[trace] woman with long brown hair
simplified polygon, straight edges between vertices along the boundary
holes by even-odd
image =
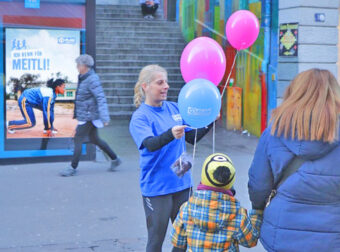
[[[340,251],[340,148],[339,139],[340,87],[334,76],[328,70],[312,69],[297,75],[287,89],[282,104],[273,111],[270,126],[262,133],[249,173],[249,194],[254,209],[265,209],[263,224],[261,230],[261,241],[266,251],[277,252],[325,251],[330,252]]]

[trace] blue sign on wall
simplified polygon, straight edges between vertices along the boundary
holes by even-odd
[[[40,0],[25,0],[25,8],[40,8]]]
[[[325,22],[325,17],[326,19],[325,13],[315,13],[315,21],[318,22]]]

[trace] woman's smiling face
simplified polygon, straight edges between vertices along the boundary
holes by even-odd
[[[154,74],[153,79],[149,84],[142,85],[146,96],[146,101],[152,105],[156,105],[154,104],[160,105],[163,101],[167,100],[167,95],[169,87],[168,83],[167,74],[162,72],[158,72]]]

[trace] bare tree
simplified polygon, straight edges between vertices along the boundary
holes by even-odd
[[[64,79],[66,84],[67,83],[69,82],[68,76],[63,75],[61,72],[57,72],[55,75],[57,80],[58,78],[63,79]],[[52,76],[54,75],[53,73]]]
[[[16,98],[20,97],[21,93],[25,90],[30,88],[37,87],[41,85],[41,82],[39,81],[38,80],[40,76],[27,73],[18,78],[12,77],[11,77],[7,85],[10,86],[11,86],[11,92],[15,94]]]
[[[27,73],[26,73],[20,77],[20,80],[25,91],[25,89],[27,89],[37,87],[41,85],[41,82],[39,81],[38,80],[40,76],[39,75],[35,75]]]

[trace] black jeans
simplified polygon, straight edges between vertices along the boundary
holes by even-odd
[[[117,158],[116,154],[114,152],[109,146],[106,142],[99,138],[97,128],[92,124],[93,123],[89,121],[82,125],[78,125],[76,131],[76,133],[74,139],[75,146],[74,147],[74,152],[72,162],[72,164],[71,164],[73,168],[77,168],[80,158],[82,150],[82,145],[87,139],[92,143],[98,146],[113,160]]]
[[[143,197],[143,202],[146,218],[147,225],[148,237],[146,252],[162,252],[162,246],[166,233],[169,221],[174,222],[180,208],[183,203],[187,201],[189,197],[190,189],[187,189],[182,191],[171,194],[161,196],[149,197]],[[186,250],[176,249],[172,251],[184,251]]]
[[[150,15],[154,15],[158,8],[158,4],[154,4],[153,6],[149,6],[144,3],[145,4],[141,4],[141,8],[143,16]]]

